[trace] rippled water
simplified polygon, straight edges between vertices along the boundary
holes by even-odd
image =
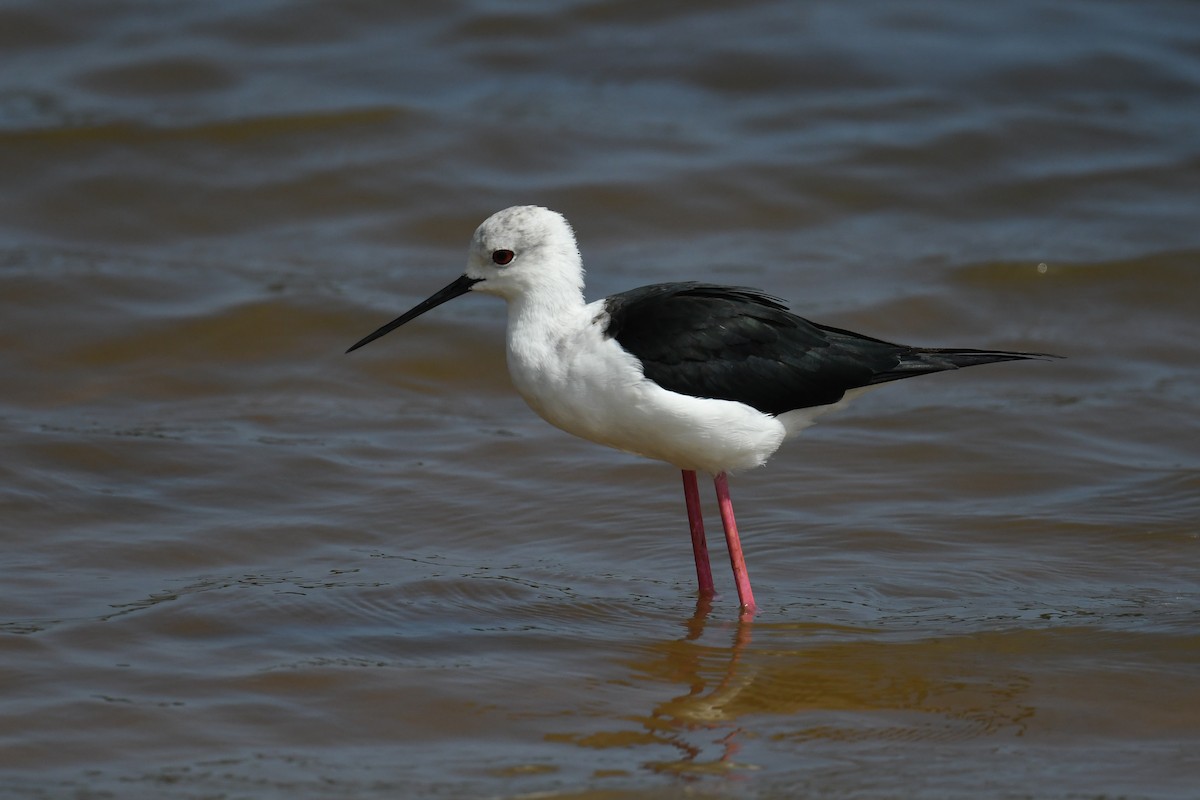
[[[1200,9],[1193,3],[624,3],[348,2],[40,3],[0,4],[0,646],[0,795],[18,797],[901,797],[1192,798],[1200,781],[1200,563],[1198,559],[1200,348]],[[761,615],[740,623],[728,571],[716,564],[720,599],[697,606],[678,472],[567,437],[539,420],[512,391],[502,359],[503,304],[468,296],[350,357],[346,346],[460,274],[470,231],[494,209],[532,201],[567,213],[580,235],[592,298],[656,280],[701,279],[765,287],[816,320],[916,344],[1048,350],[1065,362],[1007,364],[891,385],[858,401],[732,484]]]

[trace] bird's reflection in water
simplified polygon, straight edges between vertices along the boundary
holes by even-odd
[[[678,757],[641,761],[643,768],[689,776],[738,773],[755,767],[744,746],[765,737],[776,747],[791,742],[873,742],[881,746],[911,746],[913,741],[946,742],[1000,734],[1020,735],[1033,711],[1027,700],[1030,678],[1020,666],[1022,651],[1040,649],[1044,643],[1024,640],[1021,632],[978,633],[929,638],[901,638],[893,632],[815,624],[754,622],[746,615],[736,622],[710,621],[711,602],[703,599],[684,623],[684,637],[641,645],[629,661],[630,685],[661,684],[688,689],[654,704],[645,715],[619,715],[639,728],[550,736],[554,740],[595,748],[672,748]]]
[[[695,613],[683,623],[686,631],[684,638],[651,643],[648,653],[627,663],[638,681],[650,680],[689,687],[687,692],[656,704],[648,714],[623,717],[640,725],[641,730],[600,731],[587,734],[551,735],[550,739],[595,748],[665,746],[678,752],[678,758],[645,762],[643,766],[651,770],[692,775],[734,771],[751,766],[735,762],[742,730],[735,724],[738,713],[736,698],[751,679],[742,665],[742,654],[750,643],[753,628],[752,615],[744,614],[737,623],[717,625],[715,631],[708,631],[712,600],[705,597],[697,602]],[[706,644],[701,640],[728,633],[724,643]]]
[[[687,634],[677,647],[668,647],[665,655],[670,672],[676,681],[687,681],[689,692],[658,704],[649,715],[647,723],[659,728],[665,742],[677,748],[682,755],[678,760],[652,762],[646,766],[656,770],[688,773],[722,771],[751,766],[736,763],[735,757],[741,748],[739,737],[744,732],[735,725],[737,696],[750,680],[742,663],[742,655],[751,642],[754,615],[743,613],[733,627],[728,648],[713,648],[707,652],[697,645],[704,635],[712,605],[712,598],[700,598],[693,616],[686,622]],[[689,742],[684,734],[697,730],[710,730],[719,733],[711,742],[715,747],[712,757],[705,761],[706,748]]]

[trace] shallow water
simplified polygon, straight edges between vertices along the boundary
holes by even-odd
[[[18,797],[1040,797],[1187,798],[1200,782],[1198,317],[1200,297],[1200,9],[1189,3],[836,4],[571,2],[550,13],[511,3],[251,2],[190,4],[4,3],[0,15],[0,553],[0,795]],[[567,437],[539,420],[512,391],[503,362],[503,304],[467,296],[349,357],[345,347],[459,275],[470,231],[494,209],[529,201],[561,210],[576,224],[594,298],[647,282],[695,278],[764,287],[820,321],[907,343],[1052,351],[1067,361],[1000,365],[889,386],[826,418],[762,469],[731,480],[761,615],[740,623],[728,570],[714,560],[720,599],[697,605],[678,472]],[[704,485],[711,539],[717,509]]]

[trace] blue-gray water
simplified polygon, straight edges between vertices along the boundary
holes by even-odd
[[[1200,425],[1200,187],[1200,6],[1189,2],[950,3],[312,2],[27,2],[0,3],[0,797],[24,798],[773,797],[1193,798],[1200,783]],[[812,319],[907,343],[1044,350],[1067,360],[990,366],[882,387],[785,447],[767,468],[732,478],[760,616],[739,625],[708,483],[704,487],[720,600],[698,609],[678,472],[570,438],[540,421],[511,390],[503,361],[503,304],[467,296],[349,357],[345,347],[460,274],[470,231],[491,212],[516,202],[550,205],[576,225],[594,298],[645,283],[692,278],[764,287]]]

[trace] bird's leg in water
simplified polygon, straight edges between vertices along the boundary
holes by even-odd
[[[722,472],[715,476],[714,481],[729,554],[741,607],[744,614],[752,616],[757,611],[748,575],[728,489],[726,473]]]
[[[715,592],[703,523],[696,472],[692,470],[682,470],[685,499],[695,562],[700,598],[711,598]]]

